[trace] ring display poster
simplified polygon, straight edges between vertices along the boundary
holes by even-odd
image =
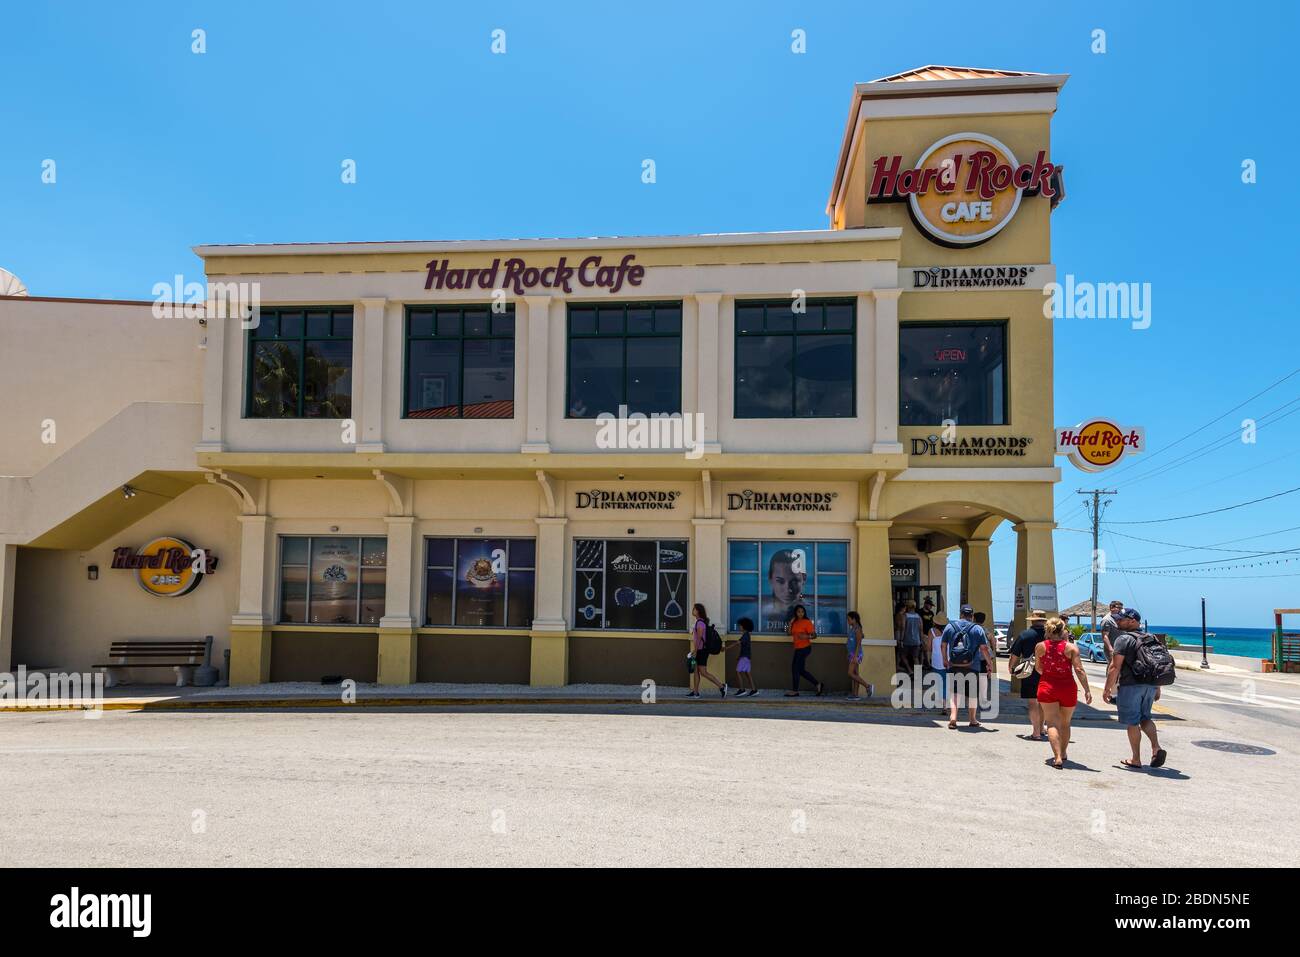
[[[607,628],[625,630],[686,631],[688,626],[687,610],[689,606],[687,540],[603,539],[575,539],[575,626],[581,628]]]

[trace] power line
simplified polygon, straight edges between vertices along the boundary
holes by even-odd
[[[1245,502],[1219,508],[1191,514],[1151,520],[1116,522],[1111,522],[1112,525],[1140,525],[1162,523],[1182,520],[1220,513],[1274,499],[1300,491],[1300,486]]]

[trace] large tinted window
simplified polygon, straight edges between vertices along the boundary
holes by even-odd
[[[513,304],[498,313],[486,304],[466,307],[442,307],[412,306],[407,308],[406,379],[405,416],[413,418],[513,418],[514,406],[515,317]]]
[[[381,537],[322,536],[318,537],[281,537],[280,542],[280,621],[286,623],[358,625],[377,624],[384,613],[386,597],[386,539]]]
[[[568,313],[568,381],[567,416],[571,418],[593,418],[603,413],[617,414],[621,405],[627,406],[629,413],[681,413],[681,307],[680,303],[570,305]]]
[[[852,417],[855,413],[855,303],[851,300],[810,300],[797,310],[790,299],[770,302],[736,302],[736,354],[735,417],[740,418],[785,418]]]
[[[636,630],[684,631],[688,628],[688,610],[691,604],[688,580],[688,542],[684,540],[605,539],[574,539],[575,572],[574,623],[577,628],[606,628]]]
[[[735,632],[739,618],[747,617],[756,623],[756,631],[763,633],[783,633],[793,616],[795,606],[801,603],[821,634],[846,634],[848,562],[848,543],[840,541],[789,541],[729,540],[728,548],[729,627]]]
[[[426,601],[425,624],[482,627],[529,627],[533,619],[535,584],[535,541],[531,539],[451,538],[426,539]]]
[[[935,426],[950,421],[963,425],[1004,425],[1008,423],[1006,403],[1006,326],[1004,322],[901,324],[899,332],[900,354],[900,425]]]
[[[298,307],[282,309],[261,309],[257,325],[248,334],[246,418],[347,418],[351,416],[353,311],[351,307]]]

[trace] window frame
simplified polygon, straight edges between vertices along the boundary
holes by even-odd
[[[365,534],[356,535],[327,532],[323,534],[277,534],[276,593],[276,625],[304,626],[314,628],[379,628],[378,619],[373,625],[361,622],[363,569],[381,566],[365,566],[364,561],[366,539],[384,542],[385,562],[384,568],[385,602],[387,597],[388,541],[387,535]],[[358,546],[358,569],[356,595],[356,621],[349,623],[315,623],[311,621],[311,571],[313,556],[313,541],[327,538],[356,539]],[[294,562],[290,567],[305,567],[304,622],[291,622],[284,619],[283,599],[284,571],[284,544],[289,539],[305,541],[307,546],[307,560],[305,566]]]
[[[511,331],[508,335],[492,333],[493,319],[499,315],[493,311],[493,303],[409,303],[404,306],[403,319],[402,419],[420,421],[466,420],[464,396],[465,376],[465,341],[509,341],[513,343],[512,361],[511,398],[512,408],[510,416],[472,416],[468,421],[508,421],[517,418],[514,391],[518,359],[518,321],[514,303],[508,301],[506,314],[511,318]],[[413,416],[410,406],[411,345],[413,341],[458,341],[458,415],[437,418]],[[466,335],[465,330],[465,312],[487,310],[489,332],[485,335]],[[413,336],[411,330],[411,315],[413,311],[429,311],[433,313],[434,333],[427,336]],[[460,332],[456,335],[439,336],[436,332],[439,311],[455,311],[459,312]]]
[[[692,543],[689,536],[613,537],[592,534],[573,537],[571,567],[574,577],[570,593],[574,599],[570,628],[575,631],[606,632],[610,630],[662,635],[677,634],[684,630],[689,631],[691,623],[688,607],[692,570]],[[607,625],[608,585],[610,546],[627,541],[653,542],[655,546],[655,619],[658,623],[661,607],[660,602],[661,576],[666,573],[660,564],[660,553],[666,543],[684,544],[684,567],[679,571],[682,576],[680,601],[674,594],[673,600],[683,610],[684,628],[611,628]],[[599,541],[605,543],[604,564],[599,571],[602,576],[602,588],[600,625],[591,621],[579,622],[579,609],[576,597],[579,574],[597,570],[578,568],[578,541]],[[677,569],[669,568],[667,573],[678,573]]]
[[[628,388],[627,339],[675,339],[677,344],[678,372],[679,383],[676,410],[655,410],[662,414],[683,414],[683,393],[685,382],[682,372],[683,360],[683,328],[685,320],[683,300],[624,301],[606,302],[587,300],[566,301],[565,384],[565,418],[580,421],[595,420],[602,412],[598,411],[586,416],[572,415],[572,396],[573,346],[574,340],[620,340],[622,345],[622,387],[620,404],[628,407],[628,415],[643,411],[631,408],[627,400]],[[623,312],[623,331],[617,335],[600,333],[597,319],[597,331],[593,333],[574,333],[572,329],[572,314],[575,309],[592,309],[596,311],[620,307]],[[652,309],[652,323],[658,324],[653,309],[676,309],[680,315],[677,333],[645,332],[627,332],[627,314],[630,309]],[[617,414],[617,409],[604,412]],[[645,415],[653,414],[646,410]]]
[[[821,577],[844,578],[844,611],[846,628],[844,632],[825,633],[818,631],[818,637],[847,637],[847,612],[853,608],[849,588],[854,579],[853,555],[853,542],[847,538],[794,539],[794,543],[805,542],[812,545],[814,567],[810,574],[814,584],[813,599],[800,602],[812,606],[807,615],[816,624],[818,616],[818,594],[817,587]],[[771,538],[738,537],[725,539],[725,563],[724,574],[727,584],[725,600],[727,628],[731,629],[732,599],[731,584],[733,572],[731,565],[731,545],[737,543],[757,546],[759,565],[757,571],[742,569],[738,574],[756,574],[758,583],[757,599],[758,615],[753,634],[768,636],[786,633],[763,631],[763,582],[767,579],[762,560],[764,545],[789,546],[791,539]],[[845,549],[845,571],[821,571],[818,566],[818,552],[821,545],[843,545]]]
[[[536,617],[537,595],[537,538],[515,535],[475,535],[467,536],[445,535],[425,535],[422,539],[423,547],[420,567],[422,571],[421,628],[437,629],[456,628],[469,628],[478,631],[504,632],[530,629]],[[502,625],[462,625],[457,623],[457,608],[458,592],[455,575],[460,560],[460,543],[464,541],[479,542],[493,539],[504,540],[507,544],[507,565],[505,587],[503,591],[503,609],[506,623]],[[452,578],[450,623],[434,624],[429,622],[428,604],[429,600],[429,570],[447,570],[447,566],[429,564],[429,541],[452,541]],[[509,621],[510,574],[514,571],[524,572],[531,571],[534,575],[532,616],[527,624],[514,624]],[[531,541],[534,548],[534,561],[531,567],[522,566],[514,567],[510,562],[510,541]]]
[[[298,420],[343,421],[351,416],[330,417],[305,415],[307,343],[312,342],[333,342],[346,341],[353,345],[349,358],[349,376],[355,374],[355,351],[356,311],[354,306],[338,304],[285,305],[259,308],[259,325],[268,314],[276,316],[277,334],[273,337],[257,337],[257,328],[251,328],[246,331],[244,400],[241,418],[261,421]],[[255,368],[255,353],[258,342],[295,342],[301,346],[298,362],[298,390],[296,414],[285,416],[263,416],[254,414]],[[330,314],[330,336],[308,336],[307,313],[323,311]],[[302,314],[302,332],[298,337],[280,337],[279,319],[282,315],[296,313]],[[346,314],[351,323],[351,330],[346,336],[334,334],[335,322],[337,314]],[[355,400],[355,395],[349,390],[349,404]]]
[[[853,311],[850,330],[830,330],[825,328],[825,319],[823,315],[823,329],[818,331],[799,331],[797,314],[792,329],[788,331],[767,331],[767,309],[776,306],[791,308],[793,304],[789,298],[764,299],[735,299],[733,306],[733,377],[732,415],[735,420],[756,421],[786,419],[810,420],[821,419],[835,420],[852,419],[858,416],[857,393],[858,389],[857,372],[857,297],[831,297],[806,298],[805,305],[818,307],[846,305]],[[795,412],[798,375],[792,376],[789,410],[791,414],[784,416],[744,415],[739,412],[740,389],[738,383],[740,365],[739,352],[741,339],[777,336],[791,336],[792,360],[797,362],[799,337],[842,336],[847,334],[850,338],[853,374],[850,390],[850,412],[845,415],[799,415]],[[764,308],[763,329],[758,332],[742,332],[737,315],[740,308],[759,307]]]
[[[943,426],[943,421],[935,423],[903,423],[902,360],[901,336],[904,329],[911,328],[978,327],[1001,326],[1003,331],[1002,388],[1003,421],[999,423],[958,423],[958,425],[975,428],[1008,428],[1012,422],[1011,398],[1009,375],[1011,347],[1011,334],[1009,318],[994,318],[988,319],[932,320],[909,320],[899,322],[900,344],[897,357],[899,389],[897,407],[899,428],[939,428]]]

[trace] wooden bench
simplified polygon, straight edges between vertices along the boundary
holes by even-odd
[[[106,687],[112,687],[119,683],[116,673],[125,668],[136,669],[172,668],[176,675],[176,687],[182,687],[192,680],[194,669],[200,666],[209,666],[210,660],[212,636],[200,640],[188,639],[147,639],[125,640],[112,642],[108,654],[111,663],[96,664],[91,667],[106,669]]]

